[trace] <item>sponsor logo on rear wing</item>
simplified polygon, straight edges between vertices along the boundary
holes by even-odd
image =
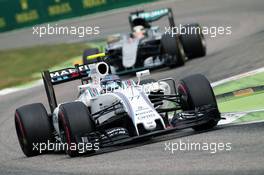
[[[138,18],[142,18],[150,22],[158,20],[164,16],[168,15],[170,11],[170,9],[168,8],[163,8],[165,9],[160,9],[149,12],[139,12],[131,13],[130,18],[133,22],[133,20]]]
[[[50,78],[51,78],[51,82],[53,85],[78,79],[89,76],[91,73],[91,69],[90,71],[89,65],[76,65],[76,67],[74,68],[67,68],[51,72],[49,72]]]

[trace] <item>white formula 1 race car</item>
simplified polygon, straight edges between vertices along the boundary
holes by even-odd
[[[146,79],[149,74],[148,70],[137,72],[138,80],[122,80],[116,75],[108,75],[109,66],[103,62],[99,62],[88,65],[77,65],[72,68],[67,68],[52,72],[44,71],[42,75],[47,96],[51,112],[49,114],[42,103],[31,104],[20,107],[15,111],[15,123],[17,134],[21,148],[26,156],[35,156],[50,150],[40,152],[37,146],[48,144],[62,144],[64,149],[71,157],[83,154],[94,154],[100,149],[107,147],[130,143],[140,139],[149,138],[173,132],[180,129],[188,128],[192,128],[197,131],[210,129],[216,126],[221,117],[217,105],[215,97],[209,82],[203,75],[199,74],[189,76],[181,80],[177,86],[173,79],[169,78],[156,81],[152,79]],[[82,83],[78,88],[79,92],[78,97],[75,101],[57,104],[55,93],[53,86],[79,79]],[[55,151],[62,149],[56,147]]]

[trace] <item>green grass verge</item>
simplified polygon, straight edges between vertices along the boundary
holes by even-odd
[[[264,85],[264,71],[263,73],[259,73],[255,75],[247,77],[241,78],[241,79],[229,82],[226,83],[215,87],[214,90],[214,91],[216,95],[241,89],[245,88],[250,87],[261,85]]]
[[[249,111],[253,110],[264,109],[264,92],[257,92],[253,94],[248,96],[233,97],[227,98],[222,98],[217,100],[219,109],[220,109],[220,112],[234,112]],[[215,94],[220,94],[237,90],[245,88],[257,86],[262,85],[264,85],[264,73],[258,73],[258,74],[233,81],[214,87],[214,90]],[[234,123],[243,122],[257,121],[261,121],[264,120],[264,112],[254,112],[246,115],[236,120]]]
[[[232,112],[245,111],[259,109],[263,109],[264,107],[264,93],[257,93],[259,94],[254,94],[249,96],[233,98],[233,99],[225,101],[223,100],[218,100],[218,105],[221,112]]]
[[[69,59],[77,56],[82,54],[82,50],[86,49],[88,46],[84,43],[75,43],[73,44],[62,44],[54,45],[38,46],[30,48],[14,49],[10,50],[0,51],[0,89],[6,88],[12,86],[20,85],[34,80],[39,79],[39,76],[35,76],[44,69],[48,69],[55,66],[55,65],[62,64]]]

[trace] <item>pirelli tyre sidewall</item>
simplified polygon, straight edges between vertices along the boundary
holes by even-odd
[[[29,157],[34,156],[41,154],[39,150],[34,145],[36,146],[40,144],[44,144],[48,142],[48,141],[53,142],[54,138],[53,137],[52,131],[53,131],[50,119],[44,106],[40,103],[35,103],[37,104],[32,104],[23,106],[15,110],[15,123],[16,131],[21,148],[25,155]],[[48,151],[46,151],[41,152],[44,153]]]
[[[187,77],[181,80],[179,85],[178,86],[178,92],[181,97],[182,101],[182,105],[183,111],[188,110],[193,110],[197,108],[201,107],[205,105],[209,105],[212,107],[216,108],[215,114],[213,117],[213,119],[208,122],[204,124],[193,127],[194,130],[203,130],[210,129],[217,125],[218,122],[220,118],[220,113],[219,113],[217,104],[215,96],[209,81],[208,81],[206,77],[200,74],[196,74]]]
[[[74,157],[79,155],[79,149],[71,150],[71,145],[76,144],[74,145],[78,145],[77,136],[80,136],[84,134],[88,134],[94,131],[95,131],[95,125],[91,118],[88,108],[81,102],[68,102],[70,103],[65,103],[60,105],[59,107],[59,111],[58,115],[59,119],[59,124],[60,130],[64,132],[64,134],[65,140],[68,145],[69,150],[68,148],[66,151],[69,156]]]
[[[186,56],[190,59],[195,58],[202,57],[206,55],[206,44],[204,36],[202,32],[202,29],[200,25],[198,24],[187,24],[189,25],[184,25],[183,30],[180,36],[181,37],[179,37],[185,52]]]

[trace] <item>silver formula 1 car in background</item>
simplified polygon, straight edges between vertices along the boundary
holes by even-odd
[[[181,129],[188,128],[192,128],[197,131],[210,129],[216,126],[220,118],[220,114],[217,105],[215,97],[209,82],[203,75],[199,74],[189,76],[183,79],[176,85],[173,79],[169,78],[158,80],[150,79],[150,74],[148,70],[137,72],[138,81],[132,79],[122,80],[116,75],[108,74],[109,66],[104,62],[99,62],[88,65],[77,65],[72,68],[67,68],[52,72],[48,71],[44,71],[42,75],[50,109],[49,113],[41,103],[30,104],[18,108],[15,112],[15,123],[18,140],[23,151],[26,156],[35,156],[40,154],[39,150],[34,150],[33,145],[46,143],[50,142],[55,143],[64,143],[68,145],[76,145],[82,143],[90,143],[100,149],[111,146],[130,143],[139,139],[148,138],[165,134]],[[66,83],[75,80],[81,80],[81,84],[77,87],[79,92],[76,100],[71,102],[57,103],[54,86],[62,83]],[[71,156],[76,156],[80,155],[79,147],[74,149],[71,147],[65,151]],[[90,149],[84,152],[87,154],[92,153]],[[99,149],[94,149],[93,153],[97,151]],[[101,54],[97,57],[105,55]]]
[[[192,33],[175,34],[165,33],[157,26],[152,26],[152,23],[166,16],[168,17],[169,24],[169,28],[173,29],[175,26],[173,14],[171,8],[165,8],[148,12],[140,11],[132,12],[129,17],[129,21],[131,32],[124,35],[115,35],[108,37],[106,49],[110,59],[106,61],[111,67],[112,72],[118,74],[124,74],[134,72],[145,69],[149,69],[167,66],[171,67],[171,68],[184,65],[185,61],[189,59],[206,56],[206,51],[205,40],[199,24],[189,24],[183,26],[186,31],[192,31]],[[98,49],[94,48],[92,49],[84,50],[83,59],[84,64],[89,64],[90,62],[86,58],[87,56],[99,53]]]

